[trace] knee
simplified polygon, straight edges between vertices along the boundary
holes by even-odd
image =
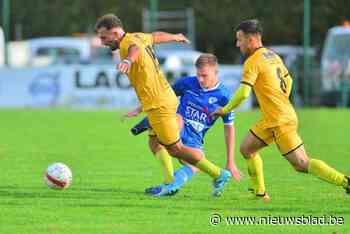
[[[149,147],[153,154],[154,154],[160,150],[162,149],[162,147],[158,142],[158,140],[154,137],[150,137],[149,140]]]
[[[296,163],[292,164],[292,165],[295,170],[295,171],[303,173],[307,173],[308,171],[309,160],[305,159],[299,159]]]
[[[175,145],[168,146],[166,147],[169,153],[170,154],[175,157],[179,157],[181,153],[181,145],[179,144],[173,144]]]
[[[250,147],[245,146],[247,145],[241,144],[240,146],[240,150],[241,154],[245,157],[244,158],[248,159],[252,157],[252,153],[249,148]]]

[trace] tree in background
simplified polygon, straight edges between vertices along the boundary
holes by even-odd
[[[216,53],[220,57],[222,62],[231,63],[238,52],[233,45],[233,29],[240,21],[250,18],[258,18],[263,22],[265,29],[265,44],[302,44],[303,0],[227,0],[214,1],[204,0],[179,0],[175,1],[165,0],[159,0],[158,10],[173,10],[193,7],[196,19],[196,44],[199,50]],[[23,39],[45,36],[53,36],[72,35],[77,32],[92,33],[94,23],[97,17],[109,12],[114,13],[121,17],[123,21],[131,31],[142,31],[142,9],[149,6],[149,0],[106,0],[102,1],[90,0],[76,0],[72,1],[64,0],[12,0],[11,5],[11,40],[15,39],[15,28],[21,25]],[[313,45],[322,45],[328,28],[338,24],[344,19],[350,19],[349,0],[318,0],[311,3],[311,28]]]

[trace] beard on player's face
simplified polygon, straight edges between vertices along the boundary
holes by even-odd
[[[107,46],[113,51],[119,49],[119,43],[115,40],[112,41],[107,44]]]
[[[245,55],[249,54],[249,42],[248,38],[244,38],[241,42],[240,47],[241,52]]]
[[[240,49],[241,53],[245,55],[246,53],[246,48],[245,48],[242,46],[240,46]]]
[[[247,34],[240,30],[237,32],[236,33],[236,46],[239,47],[240,50],[243,55],[249,55],[251,51],[250,49],[250,45],[251,41],[250,35]]]
[[[109,29],[109,30],[104,27],[101,28],[97,30],[99,31],[97,31],[100,39],[101,39],[102,44],[108,47],[113,51],[119,48],[119,43],[116,37],[116,33],[112,30],[114,29]]]

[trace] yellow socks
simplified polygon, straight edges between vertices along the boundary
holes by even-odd
[[[168,151],[164,148],[162,148],[162,149],[155,153],[155,157],[159,160],[163,171],[164,181],[164,183],[169,184],[173,182],[174,176],[174,170],[172,161],[172,157],[169,155]]]
[[[320,160],[314,159],[310,159],[308,169],[308,173],[318,177],[319,178],[330,183],[332,183],[336,185],[346,187],[347,185],[347,180],[343,174],[337,171],[322,161]]]
[[[221,172],[221,168],[220,168],[203,157],[200,161],[197,162],[195,166],[215,179],[219,177]]]
[[[254,156],[247,160],[248,170],[248,172],[251,178],[253,187],[255,194],[264,194],[265,192],[265,187],[263,171],[263,162],[259,154],[257,152]]]
[[[258,186],[256,178],[256,177],[255,173],[253,177],[253,173],[250,169],[248,165],[248,173],[250,177],[251,181],[251,189],[253,189],[254,193],[256,193]]]

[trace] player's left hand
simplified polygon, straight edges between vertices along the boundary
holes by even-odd
[[[140,113],[139,109],[134,109],[136,110],[133,110],[129,112],[127,112],[124,116],[127,118],[135,117],[136,116]]]
[[[122,122],[126,120],[125,119],[134,117],[140,114],[142,110],[141,111],[141,107],[137,107],[137,108],[133,110],[128,112],[121,117],[121,120]]]
[[[213,117],[224,116],[225,114],[223,110],[223,108],[219,108],[217,109],[213,112],[212,112],[209,114]]]

